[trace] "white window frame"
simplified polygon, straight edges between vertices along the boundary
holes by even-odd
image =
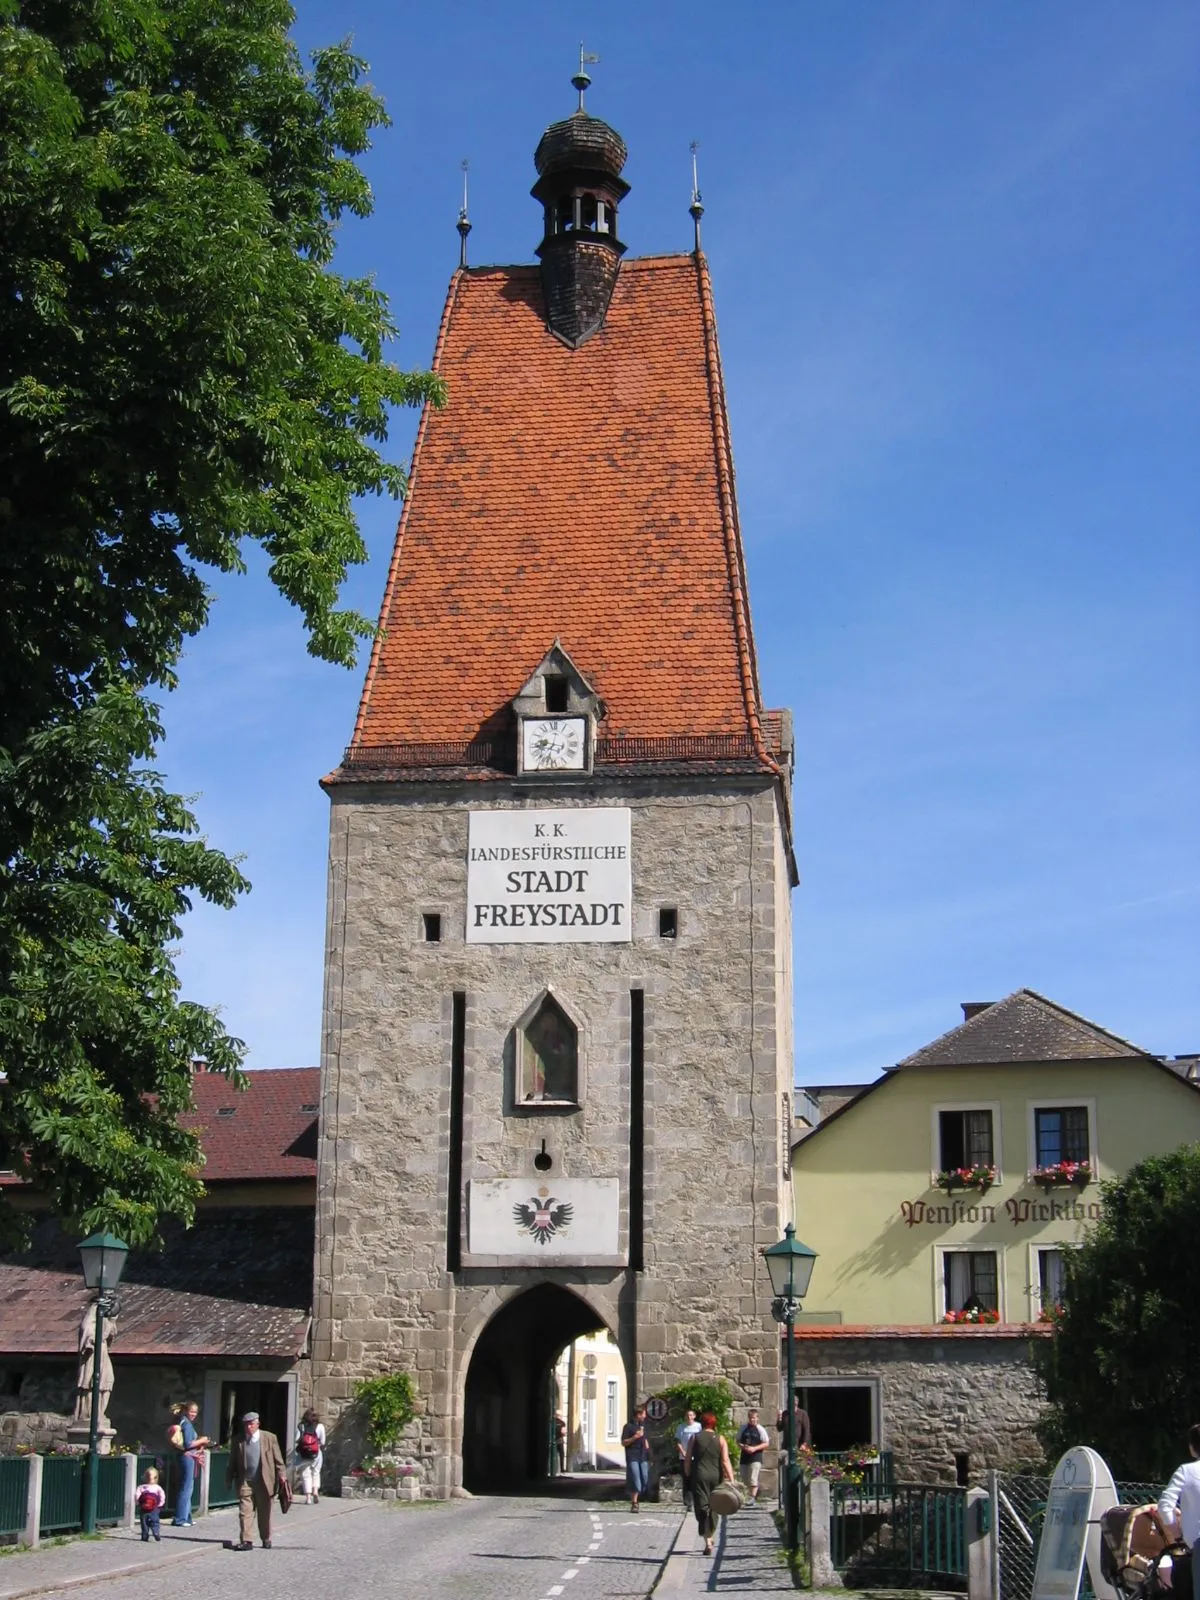
[[[298,1397],[298,1376],[294,1373],[280,1373],[274,1370],[234,1369],[219,1368],[205,1370],[202,1409],[203,1431],[215,1439],[219,1434],[221,1388],[225,1382],[279,1383],[287,1385],[287,1436],[279,1441],[285,1457],[289,1457],[296,1434],[299,1416]]]
[[[873,1377],[864,1378],[857,1375],[838,1376],[826,1374],[815,1376],[805,1372],[797,1372],[796,1377],[796,1389],[801,1391],[822,1388],[852,1388],[869,1390],[871,1438],[862,1442],[882,1448],[880,1379]],[[785,1390],[785,1384],[781,1386],[781,1395]]]
[[[1076,1095],[1030,1099],[1026,1104],[1028,1170],[1032,1171],[1038,1166],[1037,1145],[1036,1113],[1040,1111],[1078,1107],[1086,1108],[1088,1122],[1089,1159],[1094,1175],[1098,1175],[1099,1153],[1098,1149],[1096,1101],[1094,1097]]]
[[[949,1254],[978,1253],[991,1253],[996,1257],[997,1269],[997,1306],[1000,1323],[1007,1321],[1006,1306],[1006,1247],[999,1243],[985,1245],[967,1244],[945,1246],[936,1244],[933,1248],[933,1283],[935,1314],[935,1321],[940,1325],[947,1313],[945,1290],[945,1256]],[[978,1109],[973,1106],[967,1109]]]
[[[614,1376],[609,1376],[606,1380],[606,1438],[610,1440],[619,1437],[620,1432],[619,1409],[619,1380]]]
[[[931,1107],[931,1158],[930,1171],[932,1180],[942,1170],[940,1136],[940,1113],[948,1112],[989,1111],[992,1118],[993,1142],[993,1162],[997,1171],[997,1183],[1003,1179],[1002,1127],[999,1102],[988,1102],[979,1099],[937,1103]],[[1074,1105],[1079,1102],[1066,1102]]]
[[[1067,1240],[1034,1242],[1028,1246],[1029,1262],[1029,1279],[1028,1286],[1031,1322],[1037,1322],[1043,1309],[1041,1295],[1041,1256],[1049,1251],[1065,1255],[1079,1247]],[[1079,1102],[1068,1102],[1074,1104]]]

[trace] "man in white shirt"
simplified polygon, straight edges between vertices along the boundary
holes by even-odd
[[[1172,1476],[1158,1503],[1158,1513],[1168,1533],[1177,1533],[1192,1552],[1192,1579],[1194,1600],[1200,1600],[1200,1422],[1189,1429],[1187,1439],[1191,1460],[1181,1465]]]
[[[748,1414],[748,1421],[739,1434],[737,1442],[741,1452],[740,1471],[743,1484],[748,1492],[750,1505],[758,1505],[759,1483],[763,1456],[770,1441],[766,1429],[761,1426],[757,1409],[751,1408]]]
[[[676,1427],[675,1434],[683,1484],[683,1500],[686,1508],[690,1501],[690,1485],[686,1466],[687,1450],[692,1438],[702,1430],[694,1409],[688,1408],[685,1413],[685,1420]]]

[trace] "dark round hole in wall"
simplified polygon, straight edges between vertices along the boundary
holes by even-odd
[[[546,1172],[552,1167],[553,1161],[545,1146],[545,1142],[543,1140],[541,1150],[534,1156],[534,1166],[540,1172]]]

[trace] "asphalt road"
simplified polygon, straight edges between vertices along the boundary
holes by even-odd
[[[558,1600],[643,1600],[658,1579],[680,1523],[679,1510],[648,1506],[636,1517],[623,1502],[491,1497],[445,1504],[386,1505],[325,1501],[315,1508],[296,1504],[285,1519],[276,1514],[272,1549],[235,1552],[222,1545],[237,1534],[232,1514],[214,1514],[187,1531],[164,1528],[162,1546],[121,1541],[131,1566],[190,1548],[195,1554],[164,1566],[71,1586],[73,1596],[133,1600],[228,1600],[232,1591],[261,1600],[296,1600],[297,1595],[321,1595],[324,1600],[405,1600]]]

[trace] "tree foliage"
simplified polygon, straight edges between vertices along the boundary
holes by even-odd
[[[1178,1465],[1185,1429],[1200,1416],[1200,1371],[1196,1357],[1200,1332],[1200,1266],[1194,1244],[1200,1236],[1200,1143],[1140,1162],[1120,1180],[1103,1185],[1104,1212],[1079,1249],[1066,1258],[1066,1304],[1055,1314],[1052,1338],[1038,1342],[1035,1352],[1050,1403],[1041,1435],[1052,1457],[1077,1444],[1090,1444],[1106,1457],[1117,1478],[1158,1481]]]
[[[370,1448],[377,1453],[388,1451],[399,1441],[405,1427],[416,1416],[416,1391],[411,1375],[402,1371],[396,1371],[359,1381],[354,1385],[354,1396],[367,1418]]]
[[[234,866],[198,839],[192,816],[151,770],[159,724],[145,692],[173,687],[181,644],[204,625],[210,600],[204,570],[240,571],[247,539],[264,547],[273,584],[299,609],[314,655],[348,665],[371,625],[336,602],[348,566],[366,559],[352,504],[364,492],[402,493],[405,474],[381,454],[390,406],[442,398],[433,376],[401,372],[383,358],[393,322],[373,282],[343,278],[330,268],[339,218],[371,212],[371,193],[356,160],[387,115],[346,46],[318,51],[307,69],[287,36],[293,11],[281,0],[0,0],[0,534],[0,1063],[5,1074],[0,1137],[80,1226],[109,1225],[136,1243],[152,1236],[159,1205],[187,1217],[199,1191],[196,1142],[173,1126],[187,1099],[191,1055],[232,1074],[241,1052],[212,1015],[181,1000],[169,946],[194,895],[227,906],[245,885]]]

